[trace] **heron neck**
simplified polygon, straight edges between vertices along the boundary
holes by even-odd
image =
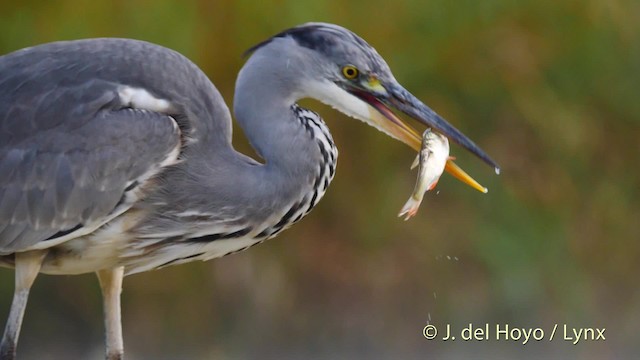
[[[262,194],[255,194],[274,206],[290,207],[292,203],[310,203],[309,209],[318,201],[333,176],[336,158],[336,151],[330,135],[324,123],[317,115],[309,112],[314,117],[300,115],[304,112],[295,105],[298,93],[296,74],[289,73],[286,68],[278,69],[277,64],[265,63],[264,58],[255,54],[247,63],[238,76],[234,101],[234,111],[236,119],[252,146],[264,161],[263,165],[253,167],[251,171],[252,175],[261,179]]]
[[[234,111],[236,120],[247,137],[251,145],[265,162],[266,168],[289,172],[298,172],[312,169],[320,159],[320,155],[313,151],[312,140],[309,136],[305,136],[305,129],[301,122],[297,120],[296,115],[292,109],[298,97],[298,78],[281,64],[283,60],[273,61],[272,54],[264,54],[257,53],[250,58],[238,75],[234,100]]]

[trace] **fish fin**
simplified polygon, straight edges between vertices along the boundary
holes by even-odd
[[[419,165],[420,155],[418,154],[414,160],[410,168],[413,169],[417,167]]]
[[[436,186],[439,180],[438,178],[437,181],[436,179],[430,187],[429,187],[427,191],[429,191],[433,190]]]

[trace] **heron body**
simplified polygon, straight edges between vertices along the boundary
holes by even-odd
[[[235,119],[262,161],[245,156],[233,149],[231,115],[218,91],[197,65],[175,51],[143,41],[105,38],[51,43],[24,49],[0,57],[0,265],[16,268],[16,293],[0,350],[0,358],[13,358],[29,289],[38,272],[61,274],[97,273],[104,296],[108,359],[122,358],[123,349],[120,325],[119,292],[123,274],[130,274],[196,260],[207,260],[240,251],[274,236],[306,215],[320,201],[335,173],[337,151],[326,124],[318,115],[295,104],[300,98],[315,98],[351,116],[367,122],[391,136],[416,148],[421,138],[387,108],[391,105],[446,135],[495,167],[495,163],[474,143],[397,84],[384,60],[364,40],[337,25],[312,23],[284,31],[251,49],[252,54],[238,75],[234,100]]]
[[[12,147],[5,156],[20,164],[6,180],[5,191],[2,207],[10,218],[0,236],[5,262],[11,262],[12,252],[47,248],[49,252],[42,264],[41,272],[56,274],[75,274],[122,266],[131,273],[192,260],[206,260],[240,250],[273,236],[307,213],[323,195],[334,174],[337,151],[326,125],[316,113],[297,107],[293,100],[279,102],[282,108],[274,109],[269,94],[274,90],[250,82],[240,86],[251,86],[252,97],[271,103],[274,121],[264,125],[272,128],[280,123],[278,139],[293,139],[277,149],[255,142],[264,148],[265,164],[261,164],[235,151],[231,144],[231,118],[215,88],[195,65],[177,53],[153,44],[126,39],[97,39],[49,44],[8,55],[0,75],[5,81],[0,88],[8,99],[6,114],[19,113],[8,126],[1,143]],[[73,119],[56,124],[37,112],[50,110],[54,106],[59,106],[54,119]],[[13,78],[38,83],[24,89],[4,85]],[[41,76],[45,64],[55,82]],[[131,61],[144,56],[150,60],[143,64]],[[64,186],[71,187],[70,194],[62,196]],[[118,69],[133,69],[126,77]],[[127,153],[132,159],[131,163],[122,164]],[[154,95],[145,89],[161,89]],[[248,136],[259,136],[260,132],[248,132]],[[51,133],[61,139],[51,141]],[[250,112],[247,117],[264,115]]]

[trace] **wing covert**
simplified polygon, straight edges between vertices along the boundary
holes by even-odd
[[[167,114],[121,106],[117,90],[119,84],[97,79],[80,83],[42,82],[43,88],[35,87],[42,81],[32,78],[26,72],[17,72],[25,74],[22,81],[12,80],[14,87],[9,94],[6,83],[1,86],[2,106],[0,110],[0,255],[35,247],[47,247],[47,243],[78,229],[96,227],[118,211],[122,212],[127,192],[157,172],[177,156],[180,145],[180,131],[174,119]]]

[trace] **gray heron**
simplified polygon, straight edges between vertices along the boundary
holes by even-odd
[[[120,310],[122,276],[198,260],[208,260],[240,251],[273,237],[306,215],[320,201],[335,173],[337,151],[327,126],[317,113],[297,106],[298,99],[313,98],[366,123],[418,150],[422,136],[393,113],[392,107],[451,139],[498,170],[496,163],[472,141],[400,85],[381,56],[367,42],[343,27],[322,23],[308,23],[283,31],[253,47],[237,78],[234,101],[234,116],[261,161],[235,151],[231,141],[231,115],[218,91],[203,72],[179,52],[138,40],[108,38],[55,42],[19,50],[0,57],[0,266],[15,268],[15,291],[0,349],[1,359],[13,359],[29,292],[38,273],[57,274],[97,273],[104,300],[106,358],[119,360],[123,355]],[[450,161],[445,169],[478,189],[478,185]]]

